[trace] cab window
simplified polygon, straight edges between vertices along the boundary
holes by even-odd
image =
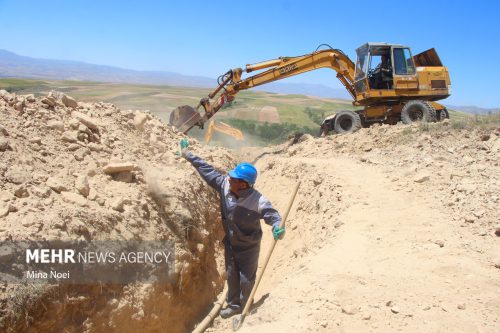
[[[393,48],[395,75],[415,75],[415,68],[412,56],[408,48]]]
[[[368,54],[368,48],[364,48],[362,49],[358,49],[357,54],[357,62],[355,70],[355,81],[362,79],[366,77],[366,73]]]

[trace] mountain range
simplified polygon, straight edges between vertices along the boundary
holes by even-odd
[[[42,59],[22,56],[9,51],[0,49],[0,77],[60,80],[91,81],[117,83],[145,84],[211,88],[216,88],[216,79],[202,76],[190,76],[168,71],[141,71],[103,65],[96,65],[77,61]],[[256,87],[255,90],[285,94],[301,94],[315,97],[352,99],[345,89],[337,89],[320,84],[273,82],[260,87]],[[446,105],[451,109],[477,114],[498,113],[500,109],[489,109],[472,106],[456,106]]]
[[[447,108],[450,109],[467,113],[474,114],[491,114],[500,112],[500,108],[482,108],[475,106],[462,106],[450,105],[446,105]]]
[[[0,77],[7,77],[41,79],[60,80],[91,81],[117,83],[146,84],[210,88],[215,88],[217,83],[215,78],[200,76],[192,76],[166,71],[140,71],[120,68],[111,66],[90,64],[85,62],[61,60],[41,59],[18,55],[12,52],[0,49]],[[254,89],[269,92],[287,94],[301,94],[320,97],[350,99],[349,95],[345,90],[332,88],[321,84],[293,83],[278,83],[274,82]]]

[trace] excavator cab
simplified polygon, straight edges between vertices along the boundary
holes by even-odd
[[[418,89],[418,80],[416,74],[415,65],[411,53],[410,48],[402,45],[382,43],[366,43],[357,49],[357,60],[355,70],[355,89],[357,94],[367,93],[373,90],[382,90],[389,91],[395,89]]]

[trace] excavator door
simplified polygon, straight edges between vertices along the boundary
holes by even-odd
[[[399,90],[418,90],[418,80],[414,62],[410,49],[408,47],[396,46],[392,46],[392,61],[393,65],[394,85],[394,89]]]

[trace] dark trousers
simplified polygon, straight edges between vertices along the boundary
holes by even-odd
[[[243,309],[249,297],[255,282],[258,264],[258,260],[260,249],[260,243],[253,247],[244,251],[233,251],[229,243],[225,242],[225,266],[227,275],[228,291],[227,298],[226,300],[229,307],[235,309]]]

